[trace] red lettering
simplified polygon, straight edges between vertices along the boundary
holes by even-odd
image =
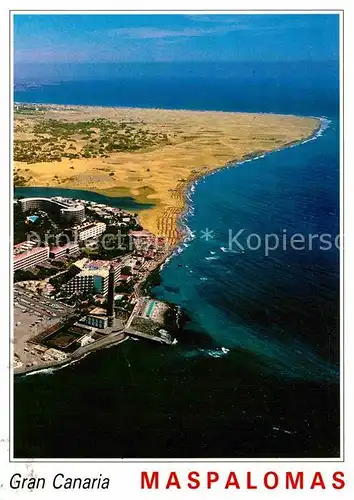
[[[247,472],[247,489],[257,489],[258,487],[259,486],[253,485],[251,483],[251,472]]]
[[[144,471],[141,474],[141,489],[147,488],[148,489],[152,489],[153,487],[158,490],[159,486],[159,474],[156,470],[151,474],[151,478],[149,478],[148,472]]]
[[[171,472],[169,476],[168,480],[166,484],[166,489],[168,489],[173,486],[177,487],[177,489],[181,489],[180,483],[179,482],[178,477],[176,472]]]
[[[344,478],[344,473],[341,471],[336,471],[333,475],[333,481],[332,485],[334,489],[343,489],[345,486],[345,480],[340,478]]]
[[[207,473],[207,488],[210,489],[212,484],[213,483],[217,482],[219,478],[219,474],[216,472],[211,471]]]
[[[326,487],[322,477],[322,475],[320,472],[316,472],[313,479],[310,489],[314,489],[316,486],[320,486],[322,489],[326,489]]]
[[[235,472],[230,472],[229,474],[225,485],[225,489],[227,489],[231,486],[235,486],[238,489],[240,489],[240,486]]]
[[[286,489],[290,489],[290,487],[293,489],[297,489],[299,485],[300,490],[304,488],[304,473],[302,472],[297,472],[296,474],[295,481],[292,472],[286,472]]]
[[[188,487],[191,489],[196,489],[200,487],[200,483],[199,478],[200,474],[196,471],[190,471],[188,475],[189,482],[188,483]]]
[[[273,489],[277,488],[279,481],[279,480],[278,476],[276,472],[270,471],[271,472],[267,472],[264,477],[264,484],[267,489]],[[268,478],[272,476],[274,478],[271,480],[273,484],[271,485],[269,484],[268,479]]]

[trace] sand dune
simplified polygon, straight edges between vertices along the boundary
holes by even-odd
[[[32,120],[40,120],[44,117],[70,121],[89,120],[95,117],[103,117],[112,120],[133,120],[143,124],[151,130],[168,134],[171,144],[162,146],[152,147],[134,152],[113,153],[107,158],[70,159],[64,158],[60,161],[27,164],[23,162],[14,162],[15,170],[28,180],[27,186],[55,186],[93,190],[111,196],[131,196],[141,202],[148,201],[155,204],[154,208],[140,212],[140,219],[143,226],[157,235],[166,237],[173,245],[180,236],[176,222],[179,215],[184,206],[184,191],[187,185],[195,179],[232,161],[239,161],[252,154],[273,150],[308,137],[319,127],[319,119],[280,115],[149,109],[52,106],[39,117],[21,116],[22,135]]]

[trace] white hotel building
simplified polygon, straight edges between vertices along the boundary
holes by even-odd
[[[84,205],[75,201],[57,196],[59,197],[45,198],[36,197],[30,198],[24,198],[19,200],[19,204],[23,212],[36,209],[40,209],[48,213],[52,213],[58,217],[66,220],[69,222],[77,224],[85,218],[85,210]]]
[[[72,228],[73,232],[74,239],[77,241],[84,241],[92,238],[96,238],[102,234],[106,231],[106,224],[102,222],[98,222],[96,223],[87,223],[79,226],[75,226]]]
[[[18,244],[14,246],[13,255],[13,270],[14,272],[21,269],[27,269],[35,266],[45,261],[49,258],[49,247],[34,247],[38,243],[31,241]]]

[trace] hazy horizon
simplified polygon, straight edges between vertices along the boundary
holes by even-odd
[[[57,64],[43,63],[30,64],[20,63],[14,65],[14,81],[16,85],[36,83],[40,84],[76,80],[111,80],[120,79],[151,78],[169,79],[206,78],[212,80],[234,78],[249,80],[261,73],[264,78],[273,79],[285,73],[291,74],[293,79],[298,79],[300,74],[309,72],[315,78],[327,77],[338,73],[338,60],[312,62],[306,61],[291,61],[287,62],[271,61],[264,62],[260,61],[249,61],[227,62],[223,61],[207,62],[165,62],[95,63],[61,63]]]
[[[103,79],[120,76],[137,76],[149,74],[149,68],[160,71],[162,76],[184,76],[178,72],[179,64],[192,75],[215,76],[220,71],[222,76],[233,76],[234,68],[238,66],[261,67],[261,63],[296,65],[300,62],[315,65],[321,62],[330,63],[339,61],[339,14],[289,14],[181,15],[151,14],[122,15],[118,14],[106,15],[55,14],[51,15],[36,14],[32,15],[16,14],[14,18],[14,45],[13,58],[16,80],[44,78],[50,80],[84,78]]]

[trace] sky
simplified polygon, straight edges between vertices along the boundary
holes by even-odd
[[[14,19],[14,65],[41,63],[55,64],[68,63],[122,63],[181,62],[208,62],[223,61],[227,62],[260,61],[325,61],[338,59],[339,19],[337,14],[229,15],[149,15],[84,15],[80,14],[62,15],[29,15],[15,14]]]

